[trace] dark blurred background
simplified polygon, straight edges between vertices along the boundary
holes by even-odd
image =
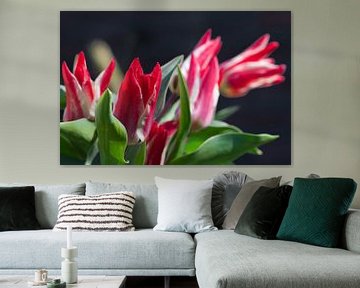
[[[279,139],[260,148],[265,153],[261,156],[246,154],[236,161],[236,164],[247,165],[291,165],[291,12],[284,11],[278,12],[251,12],[247,11],[225,12],[125,12],[61,11],[60,16],[60,61],[65,61],[72,67],[74,56],[81,50],[87,52],[90,44],[96,39],[103,40],[109,44],[122,70],[126,71],[133,58],[139,57],[145,72],[149,73],[157,61],[162,65],[176,56],[182,54],[186,57],[203,34],[208,28],[212,28],[214,37],[221,35],[223,46],[218,58],[220,63],[234,56],[246,48],[259,37],[266,33],[270,33],[271,40],[280,42],[280,47],[271,56],[278,63],[287,64],[286,81],[279,85],[267,88],[253,90],[245,97],[234,99],[229,99],[219,96],[218,110],[228,106],[239,105],[240,109],[236,114],[226,120],[230,124],[236,125],[244,131],[251,133],[265,133],[281,135]],[[89,60],[88,65],[94,79],[97,73]]]

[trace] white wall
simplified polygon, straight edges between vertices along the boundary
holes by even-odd
[[[28,182],[61,183],[81,182],[87,180],[152,182],[154,176],[194,178],[210,178],[221,171],[234,169],[244,171],[256,178],[281,175],[288,179],[294,176],[303,176],[313,172],[325,176],[339,176],[352,177],[360,184],[360,128],[360,35],[358,30],[360,26],[360,1],[355,0],[269,1],[265,0],[221,1],[177,1],[118,1],[96,1],[92,0],[80,1],[1,0],[0,5],[0,182]],[[213,167],[209,166],[144,168],[102,167],[63,167],[59,165],[58,93],[59,75],[59,10],[134,10],[138,9],[163,10],[181,9],[194,10],[291,10],[293,19],[293,108],[293,161],[291,166],[239,166]],[[360,196],[358,191],[353,207],[360,207]]]

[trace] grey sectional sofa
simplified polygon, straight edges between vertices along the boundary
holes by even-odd
[[[240,235],[228,230],[201,233],[194,236],[186,233],[153,231],[157,218],[157,190],[155,185],[133,185],[98,183],[90,182],[85,184],[52,186],[36,185],[35,202],[39,221],[44,229],[35,231],[0,232],[0,275],[33,273],[34,269],[45,268],[52,274],[60,274],[60,248],[66,245],[66,232],[54,232],[50,229],[55,223],[57,211],[57,196],[63,193],[94,195],[101,193],[121,191],[133,191],[137,197],[134,212],[134,224],[137,229],[133,232],[73,232],[73,240],[79,251],[78,264],[80,274],[132,275],[137,276],[196,276],[200,288],[285,287],[360,287],[360,211],[350,211],[345,224],[343,244],[344,249],[331,249],[291,242],[272,240],[262,240]]]

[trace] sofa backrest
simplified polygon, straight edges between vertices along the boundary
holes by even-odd
[[[153,228],[157,224],[158,204],[158,195],[157,188],[155,184],[134,184],[116,183],[88,182],[86,182],[86,195],[96,195],[105,193],[125,191],[130,191],[134,193],[136,197],[135,205],[133,212],[133,223],[136,229],[143,228]]]

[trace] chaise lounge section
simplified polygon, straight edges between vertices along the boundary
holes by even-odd
[[[261,288],[266,287],[287,288],[291,287],[298,288],[306,287],[349,288],[358,287],[360,282],[360,211],[351,211],[348,215],[344,235],[345,242],[349,250],[332,248],[326,248],[294,242],[277,240],[263,240],[237,234],[229,230],[224,230],[207,233],[203,233],[195,235],[196,248],[195,263],[196,275],[200,288]]]

